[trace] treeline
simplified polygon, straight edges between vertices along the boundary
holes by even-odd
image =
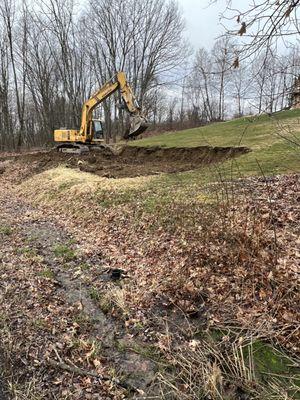
[[[299,57],[297,48],[282,58],[269,51],[258,60],[246,61],[237,68],[233,64],[236,56],[234,43],[228,39],[219,39],[211,51],[201,48],[194,55],[184,37],[184,21],[176,2],[171,0],[89,0],[76,4],[71,0],[42,0],[37,3],[20,0],[1,0],[0,5],[0,149],[37,146],[51,143],[53,129],[61,127],[79,127],[82,103],[98,88],[118,71],[125,71],[138,99],[154,128],[161,126],[172,129],[185,126],[194,126],[216,120],[222,120],[229,116],[252,112],[273,111],[286,106],[294,77],[298,74]],[[120,98],[117,94],[104,102],[103,107],[97,111],[99,116],[104,119],[107,137],[113,140],[124,130],[126,116],[119,106]]]
[[[152,111],[151,118],[154,128],[158,126],[158,130],[187,128],[202,125],[216,121],[223,121],[229,118],[252,114],[271,113],[290,107],[292,103],[292,95],[295,79],[300,75],[300,49],[296,46],[291,47],[284,55],[276,53],[270,48],[266,49],[257,57],[247,58],[240,65],[237,56],[237,46],[231,38],[224,37],[216,41],[210,52],[204,48],[200,48],[191,59],[189,71],[177,84],[177,91],[171,96],[165,93],[165,89],[160,88],[156,89],[155,107]]]
[[[162,84],[169,72],[180,65],[188,54],[183,39],[183,21],[176,3],[162,0],[91,0],[77,5],[71,0],[41,0],[41,2],[27,2],[20,0],[0,0],[0,140],[1,148],[40,145],[50,141],[53,129],[63,126],[78,127],[82,104],[92,93],[119,70],[125,71],[142,106],[147,110],[152,107],[152,93],[154,88]],[[117,134],[123,127],[123,111],[118,108],[118,94],[112,99],[107,99],[103,108],[107,131],[109,135]],[[111,127],[116,115],[117,123]]]
[[[216,41],[211,51],[201,48],[197,51],[193,65],[192,74],[186,81],[185,92],[188,104],[192,103],[194,108],[202,118],[209,121],[216,120],[223,120],[229,116],[240,116],[253,113],[255,114],[264,112],[271,113],[282,109],[291,105],[291,95],[295,78],[300,74],[300,54],[298,46],[291,48],[284,56],[275,52],[270,48],[266,48],[258,57],[254,56],[245,60],[240,64],[236,52],[237,47],[233,39],[223,38]]]

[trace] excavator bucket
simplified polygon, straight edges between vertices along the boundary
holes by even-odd
[[[148,125],[147,121],[145,117],[140,115],[132,115],[130,118],[130,126],[129,128],[124,135],[124,139],[128,140],[136,137],[143,133],[148,127]]]

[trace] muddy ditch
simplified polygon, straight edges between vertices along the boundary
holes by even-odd
[[[31,153],[25,153],[9,158],[26,164],[30,166],[31,175],[62,165],[66,165],[67,167],[74,168],[100,176],[110,178],[134,177],[165,173],[172,173],[193,170],[205,165],[218,163],[230,158],[236,157],[251,151],[246,147],[216,147],[204,146],[189,148],[136,147],[132,146],[126,146],[113,152],[109,149],[93,150],[86,154],[79,155],[67,153],[60,153],[55,150]],[[8,157],[0,157],[0,161],[4,162]]]

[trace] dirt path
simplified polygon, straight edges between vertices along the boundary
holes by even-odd
[[[123,322],[110,317],[100,309],[98,295],[91,292],[93,284],[90,278],[86,280],[82,271],[86,268],[95,268],[94,279],[115,280],[114,271],[110,271],[103,263],[100,255],[80,254],[80,243],[75,242],[54,214],[52,218],[44,216],[42,212],[16,198],[10,186],[2,187],[0,195],[0,266],[3,279],[0,285],[1,316],[5,316],[1,322],[0,340],[8,359],[12,364],[6,369],[9,376],[13,372],[13,379],[21,385],[27,384],[26,380],[37,379],[37,385],[50,375],[50,381],[55,382],[54,391],[50,384],[41,383],[41,388],[49,397],[69,393],[65,386],[71,386],[70,392],[76,399],[86,398],[81,384],[83,379],[91,379],[88,390],[99,394],[99,390],[107,391],[107,384],[114,386],[113,399],[125,391],[127,398],[136,398],[138,391],[144,393],[154,379],[155,366],[151,360],[147,359],[123,346],[120,350],[120,343],[129,342],[128,348],[132,347]],[[9,331],[9,338],[4,336],[4,331]],[[19,363],[24,364],[20,370],[17,368]],[[9,346],[12,353],[6,354]],[[66,363],[68,372],[63,372]],[[56,374],[51,366],[57,367]],[[98,372],[101,379],[96,379]],[[49,359],[52,363],[49,370]],[[36,369],[40,370],[36,377]],[[63,373],[63,379],[58,378]],[[103,379],[106,383],[103,388]]]

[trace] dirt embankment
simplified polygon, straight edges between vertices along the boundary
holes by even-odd
[[[193,170],[205,165],[216,163],[247,153],[251,150],[246,147],[213,147],[205,146],[190,148],[170,148],[152,147],[146,148],[127,146],[113,153],[110,149],[94,150],[86,154],[78,155],[66,153],[59,153],[54,150],[47,152],[38,152],[13,156],[14,159],[31,165],[31,173],[33,174],[64,164],[71,168],[78,168],[83,171],[93,173],[100,176],[110,178],[117,178],[143,176],[162,173],[172,173]]]

